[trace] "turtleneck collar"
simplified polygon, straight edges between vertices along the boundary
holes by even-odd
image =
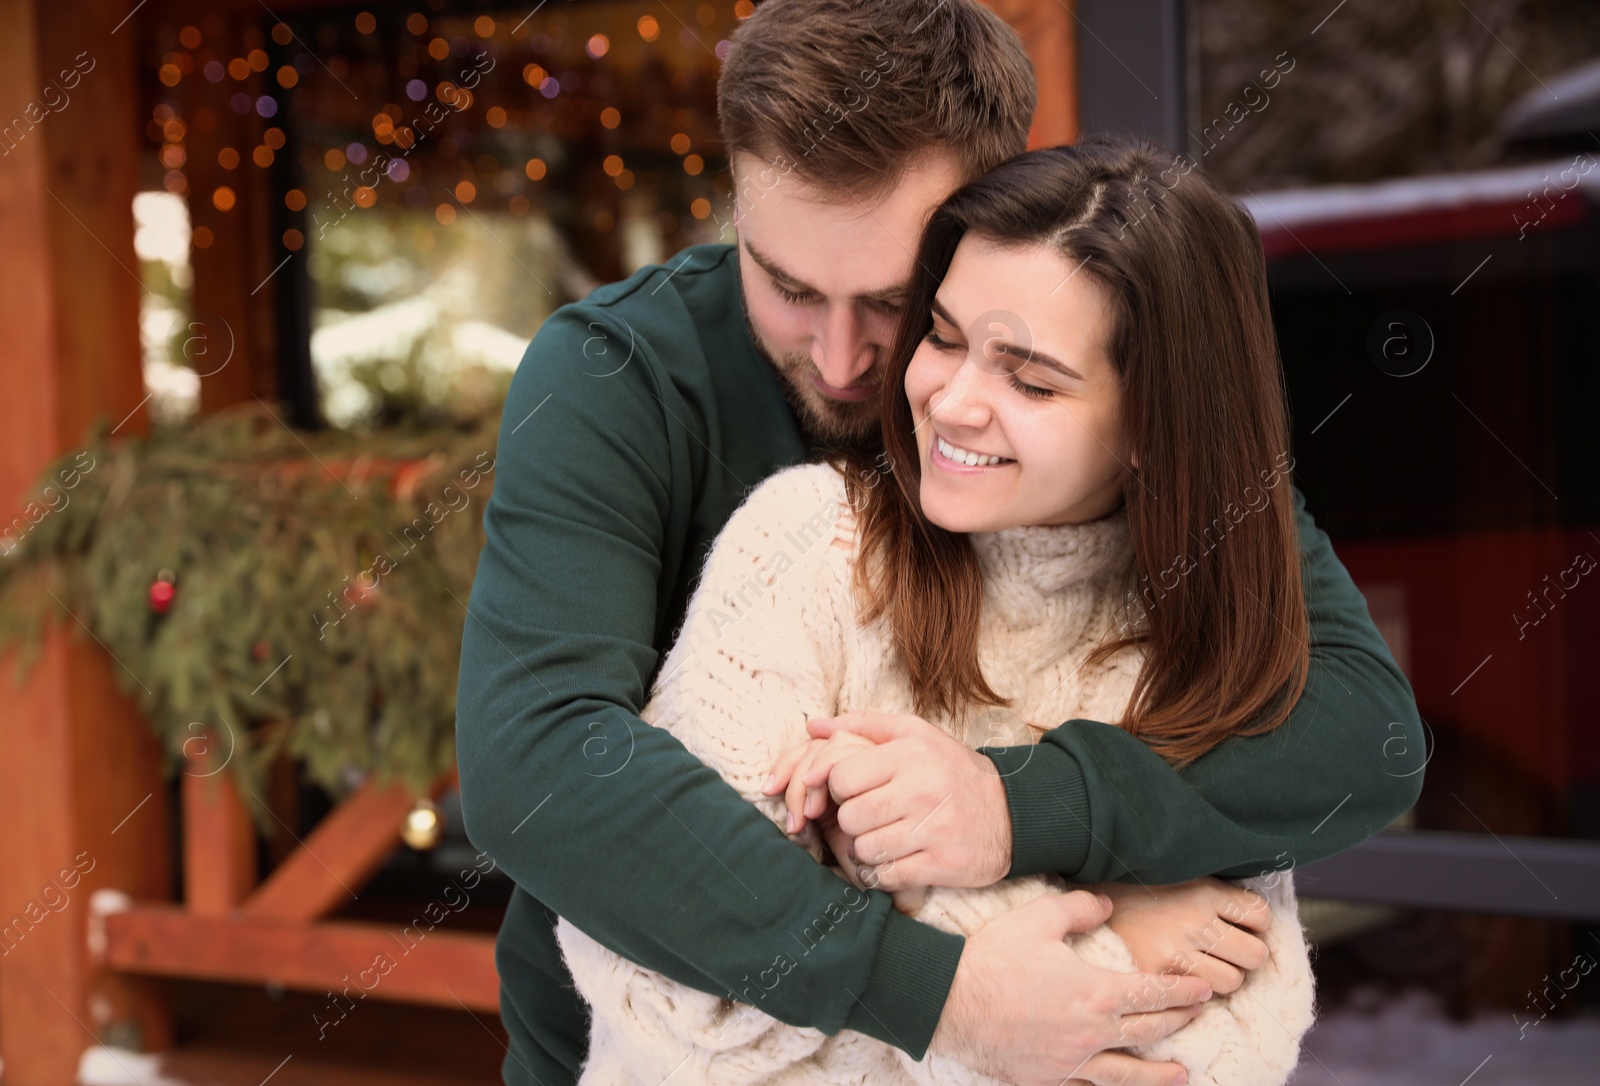
[[[1055,598],[1067,595],[1105,575],[1125,571],[1133,560],[1126,508],[1120,508],[1110,515],[1082,524],[1054,526],[1019,526],[992,532],[973,533],[969,536],[984,576],[984,598],[1008,624],[1020,625],[1036,620]]]

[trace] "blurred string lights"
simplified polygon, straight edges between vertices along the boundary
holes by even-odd
[[[192,25],[154,29],[149,57],[156,77],[146,134],[157,146],[161,188],[187,200],[195,220],[191,244],[203,250],[215,243],[214,231],[261,185],[245,172],[286,166],[273,197],[304,218],[277,239],[291,253],[349,211],[377,206],[428,212],[446,227],[466,208],[524,216],[535,203],[564,219],[580,238],[608,235],[617,227],[622,200],[636,189],[662,238],[677,243],[714,238],[706,221],[719,194],[714,82],[732,30],[755,10],[752,3],[576,3],[533,15],[452,13],[442,0],[430,11],[297,12],[290,20],[241,25],[208,13]]]

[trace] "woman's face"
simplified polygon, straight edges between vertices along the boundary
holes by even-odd
[[[952,532],[983,532],[1018,526],[1076,524],[1104,517],[1120,507],[1124,477],[1133,464],[1121,433],[1119,376],[1106,352],[1112,321],[1110,302],[1097,280],[1079,272],[1079,265],[1042,246],[1005,245],[968,234],[960,243],[935,298],[932,329],[911,358],[904,383],[918,440],[923,512],[932,522]]]

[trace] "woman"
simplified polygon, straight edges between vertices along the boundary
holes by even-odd
[[[851,453],[780,472],[755,489],[718,538],[644,718],[667,729],[781,826],[785,799],[762,792],[770,768],[806,741],[805,720],[859,709],[917,714],[972,746],[1025,743],[1067,718],[1116,721],[1180,766],[1232,736],[1265,732],[1285,721],[1310,665],[1298,548],[1284,465],[1288,430],[1259,238],[1248,216],[1195,171],[1179,174],[1149,145],[1116,140],[1025,153],[952,195],[929,221],[884,386],[882,457]],[[865,1035],[791,1027],[759,1012],[759,987],[721,999],[673,982],[606,950],[562,919],[556,937],[593,1016],[583,1083],[658,1082],[681,1067],[686,1081],[738,1083],[994,1083],[937,1053],[920,1062]],[[1191,1083],[1276,1084],[1289,1075],[1312,1017],[1312,977],[1289,876],[1245,880],[1270,904],[1269,961],[1166,1040],[1130,1048],[1136,1055],[1184,1063]],[[1070,887],[1054,876],[1026,876],[979,889],[932,888],[896,894],[896,907],[945,930],[970,935],[999,914]],[[1091,965],[1134,971],[1113,921],[1072,940]],[[821,924],[774,936],[776,984],[828,928]],[[814,825],[795,838],[826,863]]]

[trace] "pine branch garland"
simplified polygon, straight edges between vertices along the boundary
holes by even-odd
[[[113,444],[102,426],[87,446],[61,457],[41,478],[37,497],[0,529],[0,649],[16,646],[18,682],[37,658],[45,621],[58,620],[84,638],[86,626],[116,659],[118,679],[165,745],[169,777],[205,728],[214,729],[246,796],[260,796],[268,767],[281,751],[301,761],[310,779],[337,795],[360,779],[401,780],[418,793],[454,764],[455,695],[464,611],[482,542],[481,517],[493,478],[497,425],[458,430],[299,434],[290,432],[259,407],[219,413],[189,427]],[[167,613],[153,611],[150,590],[157,577],[170,577],[175,591]],[[253,814],[265,829],[271,818],[253,797]]]

